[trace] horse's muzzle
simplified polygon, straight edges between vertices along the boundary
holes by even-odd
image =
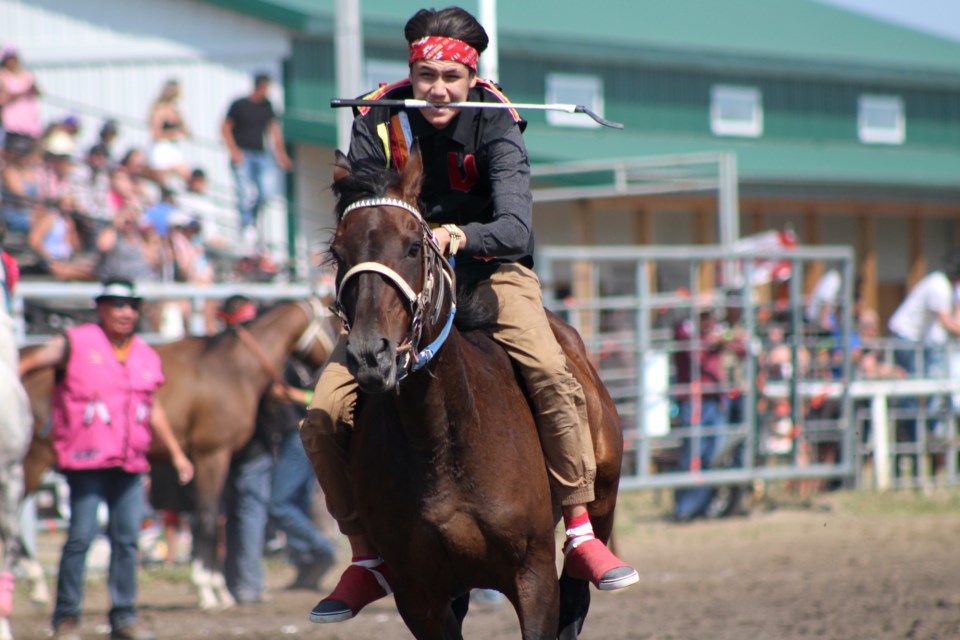
[[[396,383],[397,370],[396,355],[396,349],[392,342],[382,336],[360,336],[352,332],[347,338],[346,359],[347,368],[356,379],[361,389],[368,393],[382,393],[393,388]]]

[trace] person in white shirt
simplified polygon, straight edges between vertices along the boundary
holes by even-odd
[[[821,331],[825,333],[833,333],[838,329],[837,310],[842,284],[842,279],[840,273],[837,269],[830,269],[819,279],[810,295],[804,314],[806,321],[815,327],[817,331]]]
[[[949,335],[960,335],[960,320],[954,314],[955,305],[954,290],[960,280],[960,250],[954,250],[946,257],[943,268],[932,272],[918,282],[895,311],[888,324],[891,333],[902,342],[902,346],[894,351],[894,362],[910,377],[942,378],[946,375],[945,364],[945,347]],[[919,405],[916,398],[906,398],[900,409],[913,410]],[[931,403],[927,412],[936,413],[940,403]],[[915,425],[911,421],[906,425],[909,432],[915,436]]]

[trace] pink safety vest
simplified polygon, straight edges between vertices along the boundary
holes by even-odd
[[[67,330],[70,352],[64,375],[54,389],[52,413],[54,446],[60,470],[83,470],[119,467],[131,473],[141,473],[150,470],[146,455],[152,439],[152,431],[149,423],[155,392],[164,381],[159,355],[139,337],[135,335],[125,364],[116,359],[107,336],[98,324],[86,324]]]

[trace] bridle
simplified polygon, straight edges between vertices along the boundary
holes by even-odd
[[[350,212],[362,209],[386,206],[401,208],[413,215],[419,224],[425,249],[421,252],[422,260],[422,286],[418,294],[396,271],[382,263],[374,261],[360,262],[346,271],[337,285],[336,299],[332,309],[341,320],[347,332],[352,329],[341,299],[342,292],[347,282],[361,273],[375,273],[382,276],[395,286],[410,311],[411,321],[407,335],[397,347],[398,383],[407,375],[424,367],[432,358],[449,335],[456,311],[454,260],[452,256],[446,261],[434,239],[430,227],[416,207],[400,199],[382,197],[363,199],[348,205],[341,215],[341,224]],[[428,345],[416,352],[429,314],[431,325],[437,322],[443,305],[445,290],[450,297],[450,305],[445,323],[439,335]]]
[[[298,301],[297,305],[309,319],[309,323],[298,339],[294,349],[294,354],[302,359],[309,353],[314,341],[319,342],[329,357],[334,347],[333,340],[324,327],[324,320],[330,317],[330,313],[314,296],[305,301]],[[280,372],[273,365],[249,330],[241,324],[236,324],[233,328],[240,341],[251,350],[263,369],[274,382],[283,382]]]
[[[298,301],[298,306],[302,309],[309,319],[309,323],[296,343],[294,353],[299,357],[305,357],[309,352],[313,342],[318,341],[328,355],[333,352],[334,344],[324,325],[324,321],[332,314],[314,297],[312,296],[305,301]]]

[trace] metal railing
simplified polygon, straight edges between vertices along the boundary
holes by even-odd
[[[848,247],[796,247],[781,253],[747,252],[732,256],[720,247],[683,246],[679,247],[547,247],[538,252],[537,261],[547,305],[577,327],[621,413],[626,445],[623,487],[637,489],[749,484],[757,480],[818,480],[879,487],[958,484],[956,420],[950,412],[927,408],[927,398],[942,400],[960,389],[960,383],[945,378],[895,381],[860,380],[853,341],[853,251]],[[696,358],[710,343],[697,329],[702,311],[729,318],[722,332],[743,334],[741,357],[727,353],[723,378],[714,381],[694,366],[689,379],[678,379],[678,361]],[[809,300],[801,285],[810,269],[838,268],[843,284],[836,306],[837,325],[834,336],[813,330],[803,314]],[[772,261],[788,264],[789,279],[759,283],[755,275]],[[686,418],[716,399],[723,414],[713,421]],[[904,436],[910,423],[938,424],[937,435],[922,427]],[[905,346],[889,341],[872,347],[880,354]],[[723,286],[723,270],[738,274],[737,285]],[[678,339],[675,327],[686,321],[693,332]],[[868,431],[867,423],[885,427]],[[906,406],[907,397],[918,406]]]

